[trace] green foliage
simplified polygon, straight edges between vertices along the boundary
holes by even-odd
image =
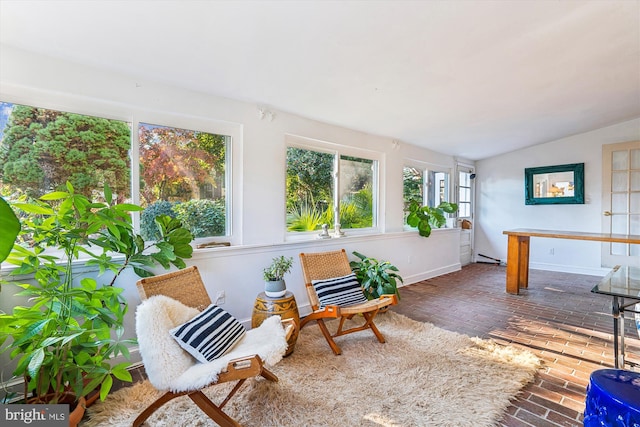
[[[429,237],[431,233],[432,228],[440,228],[444,226],[446,222],[445,213],[451,214],[457,211],[458,207],[456,203],[443,202],[438,206],[434,208],[427,206],[421,206],[418,202],[411,200],[409,207],[409,214],[407,218],[407,223],[409,226],[417,228],[420,236]]]
[[[420,201],[423,199],[423,183],[424,179],[422,170],[412,167],[403,167],[403,199],[405,202],[405,209],[407,209],[411,200]]]
[[[366,296],[369,300],[376,299],[385,294],[395,294],[400,299],[397,283],[399,281],[403,283],[402,277],[398,274],[399,269],[387,261],[380,261],[374,258],[370,258],[354,250],[353,254],[359,258],[359,261],[351,261],[350,265],[358,281],[363,288]]]
[[[13,210],[7,202],[0,196],[0,263],[2,263],[8,256],[13,246],[17,236],[21,228],[20,223]]]
[[[270,265],[263,269],[263,277],[265,281],[272,281],[283,280],[284,275],[289,272],[292,266],[293,262],[293,258],[291,257],[280,256],[273,259]]]
[[[340,205],[340,216],[341,228],[361,228],[372,227],[373,223],[373,193],[370,185],[365,185],[362,189],[353,194],[343,200]]]
[[[318,230],[323,223],[328,223],[326,216],[313,207],[305,204],[305,205],[296,207],[289,212],[287,216],[287,230],[292,231],[301,232]]]
[[[159,215],[164,215],[175,218],[176,214],[173,209],[174,203],[161,200],[150,205],[143,210],[141,214],[141,220],[140,233],[143,238],[147,240],[156,240],[160,237],[160,233],[154,219]]]
[[[160,236],[159,231],[154,219],[159,215],[165,215],[177,219],[196,237],[220,236],[225,234],[225,204],[224,199],[212,200],[203,199],[199,200],[192,200],[181,203],[174,203],[167,201],[158,201],[145,208],[141,215],[141,233],[142,237],[148,240],[156,240]]]
[[[326,205],[327,201],[332,200],[333,170],[334,156],[329,153],[324,153],[306,149],[293,147],[287,147],[287,208],[290,210],[302,201],[316,209],[323,209]],[[322,203],[326,204],[323,206],[319,205]]]
[[[333,175],[335,158],[333,154],[320,152],[302,148],[288,147],[287,152],[286,204],[287,210],[287,227],[289,231],[311,231],[319,229],[321,224],[327,223],[330,227],[334,227],[333,198]],[[347,163],[350,173],[341,178],[347,181],[348,193],[340,202],[340,223],[342,228],[364,228],[373,226],[373,194],[371,186],[371,161],[348,156],[340,156],[341,164]]]
[[[340,203],[340,224],[342,229],[348,229],[372,227],[373,223],[373,200],[371,188],[366,186],[361,190],[344,198]],[[329,224],[332,228],[334,225],[334,213],[333,204],[330,204],[324,214],[322,222]]]
[[[219,236],[225,234],[225,204],[224,199],[213,200],[203,199],[198,200],[192,200],[174,205],[173,208],[177,218],[182,222],[185,228],[188,228],[195,237]]]
[[[19,105],[14,105],[5,130],[0,149],[0,177],[3,183],[14,189],[24,190],[29,196],[37,197],[52,189],[64,191],[65,182],[70,181],[78,193],[91,197],[94,189],[101,187],[100,183],[108,183],[121,200],[125,200],[129,193],[130,172],[129,155],[131,132],[127,123],[108,119]]]
[[[23,377],[26,384],[25,393],[41,396],[51,391],[56,395],[47,402],[54,403],[69,388],[79,397],[100,386],[100,398],[104,399],[110,390],[115,378],[131,382],[126,362],[112,366],[109,360],[119,355],[129,357],[128,347],[135,341],[123,339],[123,322],[128,306],[122,295],[123,289],[113,286],[117,278],[126,268],[132,267],[139,276],[150,276],[155,266],[184,268],[184,259],[192,256],[191,235],[178,221],[167,216],[159,216],[156,220],[160,233],[159,241],[149,244],[133,231],[130,213],[142,210],[138,205],[114,203],[111,189],[105,184],[103,202],[95,202],[76,192],[70,183],[66,183],[66,190],[49,193],[36,200],[15,202],[12,206],[26,214],[20,234],[28,236],[32,246],[15,245],[7,261],[16,266],[9,277],[32,276],[34,280],[23,283],[4,279],[1,283],[16,285],[22,289],[17,295],[28,298],[30,305],[14,307],[12,313],[0,313],[0,345],[3,351],[10,351],[11,358],[19,358],[14,375]],[[100,284],[93,278],[83,277],[74,285],[74,266],[80,258],[88,258],[84,265],[97,267],[100,275],[109,270],[113,278],[107,284]]]

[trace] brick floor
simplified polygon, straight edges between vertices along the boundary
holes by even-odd
[[[432,323],[445,329],[529,349],[542,359],[543,365],[533,383],[527,386],[508,410],[500,425],[512,427],[521,426],[582,426],[586,385],[593,370],[613,366],[611,298],[594,294],[589,291],[601,278],[594,276],[531,270],[528,289],[522,290],[518,296],[505,293],[505,267],[483,264],[472,264],[457,272],[441,276],[401,288],[401,302],[394,310],[414,319]],[[640,356],[640,345],[632,320],[627,320],[627,351]]]
[[[600,281],[600,277],[535,270],[530,270],[529,287],[516,296],[505,293],[505,267],[486,264],[471,264],[456,272],[402,287],[400,304],[391,309],[416,320],[432,323],[441,328],[529,349],[542,359],[543,365],[533,383],[528,385],[508,409],[499,425],[509,427],[582,426],[585,392],[590,373],[596,369],[613,367],[611,298],[590,293],[591,288]],[[636,354],[629,359],[636,361],[640,358],[640,345],[632,321],[627,320],[627,352]],[[135,381],[144,378],[144,368],[133,371]]]

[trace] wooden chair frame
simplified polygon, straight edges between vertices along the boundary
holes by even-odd
[[[316,321],[323,335],[334,353],[339,356],[342,352],[333,338],[351,333],[370,329],[376,337],[380,343],[385,343],[385,339],[373,321],[382,308],[397,304],[397,296],[393,294],[385,294],[376,299],[370,300],[364,303],[348,306],[331,305],[322,307],[311,281],[345,276],[352,273],[348,258],[345,249],[341,250],[317,253],[303,253],[299,254],[306,288],[312,310],[310,314],[301,320],[300,329],[310,322]],[[357,315],[363,315],[364,324],[344,330],[345,321],[351,319]],[[333,335],[328,329],[324,319],[336,319],[340,319],[337,330]]]
[[[242,427],[239,423],[227,415],[222,409],[237,392],[247,379],[257,376],[261,376],[269,381],[278,382],[277,376],[267,369],[258,354],[230,361],[225,370],[218,375],[218,380],[198,390],[178,392],[167,391],[147,407],[133,422],[133,427],[137,427],[141,425],[157,410],[166,403],[178,397],[186,395],[206,414],[221,427]],[[192,266],[184,269],[152,277],[140,279],[136,284],[142,300],[155,295],[164,295],[177,300],[186,305],[202,310],[212,304],[196,265]],[[205,387],[232,381],[236,381],[235,385],[220,404],[213,403],[202,391]],[[286,330],[286,339],[290,337],[296,327],[295,321],[291,319],[285,319],[281,322]]]

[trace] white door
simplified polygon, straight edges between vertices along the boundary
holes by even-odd
[[[603,145],[603,186],[602,203],[603,207],[602,226],[602,232],[607,233],[640,235],[640,140],[631,142]],[[627,265],[640,265],[640,245],[634,245],[619,243],[603,243],[602,250],[602,266]]]
[[[466,265],[473,262],[474,237],[473,233],[474,205],[474,183],[475,175],[473,166],[457,164],[457,194],[456,201],[458,204],[458,221],[467,220],[471,222],[471,229],[465,229],[461,230],[460,262],[462,266]]]

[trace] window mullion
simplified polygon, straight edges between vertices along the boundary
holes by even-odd
[[[337,151],[334,155],[334,189],[333,193],[334,205],[334,228],[337,233],[340,228],[340,155]]]

